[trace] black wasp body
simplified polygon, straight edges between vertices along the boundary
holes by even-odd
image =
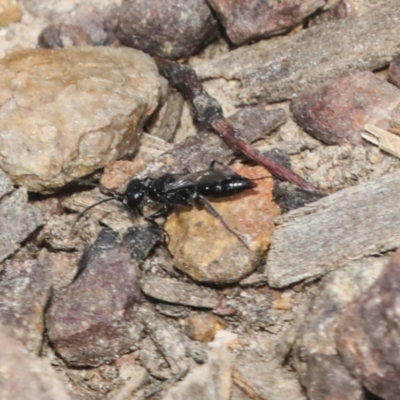
[[[179,205],[189,206],[198,205],[206,207],[213,215],[221,219],[219,214],[207,199],[208,197],[215,198],[221,198],[231,196],[255,187],[258,185],[251,180],[238,174],[228,167],[218,162],[213,161],[207,170],[192,173],[176,174],[166,174],[158,178],[150,179],[146,185],[143,180],[133,179],[128,185],[124,195],[126,202],[130,208],[137,210],[146,195],[151,200],[164,205],[156,212],[148,217],[148,219],[154,219],[160,217],[165,217],[175,210]]]
[[[213,207],[207,198],[222,198],[234,195],[256,187],[258,185],[251,180],[238,174],[230,168],[219,162],[213,161],[207,170],[191,173],[188,171],[182,174],[165,174],[157,178],[146,179],[142,180],[138,179],[134,179],[130,181],[122,197],[123,201],[130,209],[143,215],[140,206],[145,197],[155,202],[163,204],[159,210],[144,219],[156,224],[155,219],[161,217],[166,217],[180,206],[189,206],[198,205],[204,207],[215,217],[219,219],[225,228],[237,236],[242,242],[246,244],[239,234],[229,227],[217,210]],[[89,207],[81,213],[78,219],[88,210],[101,203],[111,200],[117,197],[111,197],[94,204]]]

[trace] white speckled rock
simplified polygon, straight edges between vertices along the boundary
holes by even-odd
[[[83,47],[54,50],[43,49],[25,50],[12,53],[0,61],[0,165],[17,184],[26,186],[31,191],[50,192],[78,177],[86,175],[110,162],[134,152],[138,145],[138,134],[147,118],[157,106],[160,89],[160,78],[155,65],[151,58],[140,51],[125,48]]]

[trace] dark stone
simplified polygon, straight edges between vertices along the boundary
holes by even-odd
[[[177,59],[188,56],[199,50],[218,37],[218,29],[217,22],[208,6],[204,0],[124,0],[120,9],[119,21],[116,33],[121,43],[144,51],[150,54],[172,59]]]
[[[321,192],[306,190],[299,187],[286,182],[277,181],[274,187],[273,193],[275,202],[281,207],[282,213],[286,213],[290,211],[304,206],[320,199],[321,198],[326,196],[326,194]]]
[[[75,25],[61,24],[57,25],[50,25],[43,29],[39,36],[38,41],[38,46],[44,48],[61,48],[77,46],[94,45],[90,37],[83,28]]]
[[[98,236],[95,243],[87,249],[85,251],[78,263],[78,268],[74,280],[76,280],[85,269],[90,264],[97,258],[101,257],[102,254],[113,248],[117,245],[119,237],[118,233],[110,229],[103,229]]]
[[[376,395],[387,400],[400,399],[400,388],[398,378],[400,374],[400,313],[399,309],[400,299],[400,249],[398,249],[383,270],[381,275],[371,287],[346,309],[339,323],[337,331],[337,344],[339,353],[345,365],[361,382],[366,388]]]
[[[146,226],[135,226],[128,229],[122,240],[124,246],[128,248],[130,251],[131,258],[136,261],[139,262],[145,259],[157,243],[162,239],[164,234],[163,230],[155,225],[150,224]]]

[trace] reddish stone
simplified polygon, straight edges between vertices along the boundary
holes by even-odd
[[[337,344],[339,353],[348,369],[360,380],[363,385],[376,395],[387,400],[400,399],[400,387],[399,383],[400,369],[400,311],[399,307],[400,301],[400,249],[398,249],[373,286],[347,308],[340,321],[337,332]]]
[[[329,85],[310,91],[302,93],[291,103],[291,107],[295,121],[308,133],[315,138],[327,144],[341,144],[348,142],[355,144],[364,143],[361,135],[364,131],[364,126],[369,123],[396,133],[400,131],[400,107],[399,102],[400,92],[397,88],[370,72],[360,72],[351,76],[342,78]]]
[[[135,266],[131,261],[128,249],[116,246],[115,242],[116,238],[115,233],[105,231],[80,262],[87,266],[67,289],[64,294],[53,302],[48,314],[47,322],[49,337],[56,350],[69,365],[80,366],[96,366],[113,361],[121,355],[129,352],[134,349],[141,333],[142,326],[137,320],[137,309],[140,293],[140,289]]]
[[[268,177],[257,182],[258,187],[230,197],[214,201],[213,205],[223,217],[224,221],[246,241],[247,247],[231,232],[226,229],[217,218],[210,214],[207,210],[194,207],[190,209],[183,209],[178,213],[173,213],[164,226],[170,236],[169,248],[174,257],[175,266],[197,281],[220,283],[236,282],[253,272],[258,264],[260,258],[268,248],[274,227],[274,220],[280,213],[280,209],[273,200],[273,181],[266,170],[261,166],[252,167],[235,165],[233,169],[238,173],[251,179],[263,177]]]
[[[238,45],[257,39],[267,38],[285,32],[294,26],[300,23],[308,16],[324,5],[324,1],[318,0],[300,1],[302,0],[288,1],[270,1],[258,0],[254,1],[230,0],[208,0],[208,2],[218,15],[231,41]]]

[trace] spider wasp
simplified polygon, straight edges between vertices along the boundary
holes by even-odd
[[[115,196],[105,199],[91,205],[78,215],[78,219],[90,209],[101,203],[112,200],[116,198],[123,201],[129,209],[143,216],[140,206],[146,196],[152,201],[163,205],[158,210],[144,219],[158,226],[156,219],[162,217],[166,217],[176,210],[180,206],[200,206],[205,208],[216,218],[221,221],[225,228],[236,236],[245,244],[246,244],[241,236],[226,223],[221,215],[208,200],[208,197],[215,198],[222,198],[234,195],[256,187],[258,186],[254,181],[237,173],[227,166],[217,161],[212,161],[208,169],[192,173],[187,170],[181,174],[173,174],[167,173],[157,178],[133,179],[129,182],[125,191],[120,197]]]

